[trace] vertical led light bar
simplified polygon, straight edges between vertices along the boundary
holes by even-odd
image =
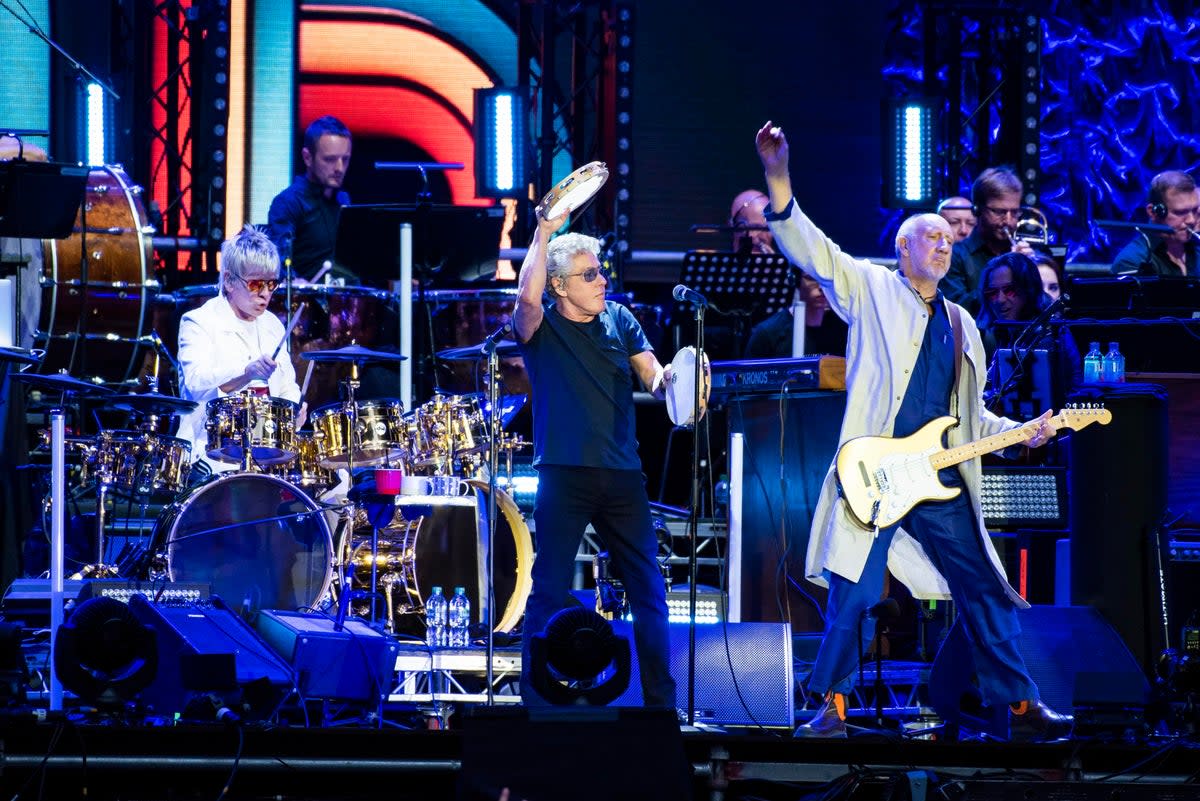
[[[475,115],[474,124],[477,196],[493,198],[518,197],[527,193],[526,142],[526,105],[524,97],[517,89],[475,89],[474,107]]]
[[[106,154],[106,105],[103,87],[94,82],[88,82],[85,88],[85,97],[86,135],[85,149],[88,166],[101,166],[107,163]]]
[[[929,208],[935,204],[937,166],[934,155],[934,108],[931,101],[921,99],[885,100],[885,148],[884,161],[887,171],[884,177],[883,205],[894,208]]]

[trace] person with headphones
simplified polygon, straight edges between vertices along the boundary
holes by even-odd
[[[1033,249],[1028,243],[1012,237],[1021,213],[1023,186],[1018,176],[1008,168],[989,167],[977,177],[972,187],[971,197],[977,225],[966,239],[955,241],[949,271],[942,283],[942,290],[949,299],[967,308],[973,315],[978,313],[980,306],[979,277],[985,265],[994,257],[1010,251],[1033,257]]]
[[[1112,270],[1113,274],[1139,274],[1178,277],[1200,275],[1200,253],[1197,241],[1200,236],[1200,193],[1193,177],[1183,171],[1171,170],[1155,175],[1151,182],[1146,212],[1151,222],[1169,227],[1171,231],[1154,234],[1139,231],[1114,259]]]
[[[771,255],[777,253],[772,236],[764,216],[764,210],[769,203],[768,195],[756,189],[747,189],[736,195],[731,205],[729,225],[733,228],[733,251],[738,253]]]
[[[937,213],[949,223],[954,234],[956,242],[964,240],[970,235],[978,223],[973,204],[967,198],[960,196],[952,196],[941,200],[936,209]]]
[[[657,560],[658,548],[637,442],[633,394],[636,382],[660,398],[672,375],[659,362],[639,322],[628,308],[606,298],[607,281],[598,259],[599,241],[574,232],[553,237],[571,211],[549,220],[541,218],[519,274],[518,295],[511,323],[530,378],[533,419],[534,466],[539,473],[534,515],[537,557],[532,568],[532,591],[527,602],[523,626],[521,697],[526,706],[546,704],[533,685],[531,641],[568,599],[579,544],[589,523],[603,540],[630,602],[644,705],[676,708],[676,685],[669,669],[669,632],[664,579]]]

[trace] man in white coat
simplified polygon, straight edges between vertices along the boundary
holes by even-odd
[[[203,461],[215,472],[236,469],[237,464],[214,462],[207,457],[206,405],[209,400],[230,395],[249,387],[261,390],[263,394],[299,403],[300,391],[287,346],[284,324],[268,308],[272,294],[278,284],[280,264],[277,248],[264,233],[250,225],[222,245],[220,294],[183,316],[180,323],[178,357],[181,373],[181,395],[200,404],[181,419],[178,436],[190,441],[193,461]],[[295,426],[302,426],[306,408],[301,404]],[[282,341],[282,349],[272,357]]]
[[[770,121],[757,133],[756,146],[766,174],[771,206],[766,215],[777,245],[790,261],[820,283],[833,311],[848,323],[846,410],[838,443],[860,436],[906,437],[937,417],[951,415],[959,420],[947,435],[951,446],[1019,427],[1020,423],[993,415],[981,403],[987,368],[979,333],[969,313],[946,299],[937,286],[948,270],[954,238],[947,221],[935,214],[916,215],[903,222],[896,237],[898,272],[846,255],[807,218],[795,203],[790,182],[787,139]],[[829,587],[825,634],[809,682],[809,690],[824,695],[826,703],[796,736],[846,737],[845,699],[853,687],[859,658],[868,645],[870,626],[858,625],[866,611],[879,600],[886,568],[918,598],[954,598],[968,632],[981,700],[988,705],[1010,704],[1013,739],[1048,739],[1068,734],[1072,721],[1043,704],[1015,643],[1020,630],[1016,610],[1029,605],[1008,584],[998,557],[985,532],[979,502],[981,478],[978,458],[938,472],[942,484],[963,489],[953,500],[919,502],[897,525],[871,530],[854,521],[839,494],[833,468],[827,474],[815,512],[806,565],[809,580]],[[1025,443],[1039,447],[1053,434],[1045,414]]]

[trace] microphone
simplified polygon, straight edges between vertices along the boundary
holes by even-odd
[[[1045,326],[1058,310],[1066,306],[1070,300],[1069,294],[1064,292],[1059,297],[1043,310],[1021,332],[1011,346],[1015,349],[1024,345],[1027,337],[1036,339],[1036,334]]]
[[[708,304],[706,298],[700,293],[682,284],[677,284],[673,290],[673,297],[676,301],[685,302],[689,302],[698,307],[707,307]]]
[[[167,359],[168,362],[177,374],[182,374],[178,363],[170,353],[156,330],[151,332],[152,343],[156,350]]]
[[[486,338],[482,346],[482,351],[487,354],[492,353],[496,348],[500,340],[507,334],[513,332],[513,326],[510,320],[504,324]]]

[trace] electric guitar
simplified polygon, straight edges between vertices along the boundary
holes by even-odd
[[[840,492],[854,520],[866,529],[885,528],[899,521],[917,504],[926,500],[949,500],[961,492],[960,488],[946,488],[938,479],[938,470],[1023,442],[1037,431],[1037,421],[1032,421],[1014,429],[950,448],[942,446],[943,433],[957,421],[955,417],[943,416],[933,420],[911,435],[901,438],[866,436],[851,439],[842,445],[837,456],[835,469]],[[1046,421],[1056,431],[1062,428],[1079,430],[1093,423],[1108,424],[1111,420],[1111,411],[1101,408],[1067,408]]]

